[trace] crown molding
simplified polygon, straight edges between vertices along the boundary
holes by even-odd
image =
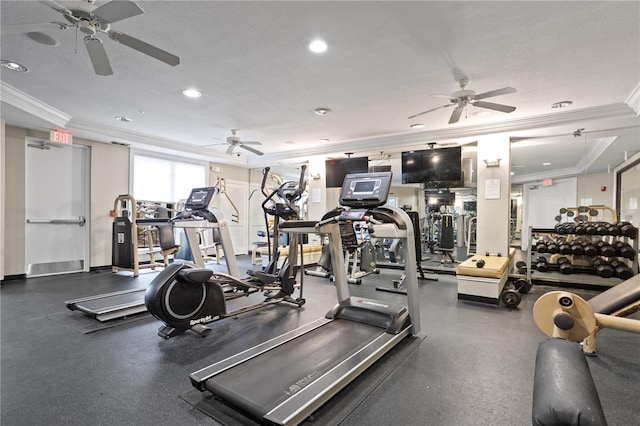
[[[346,140],[336,143],[319,145],[298,151],[272,154],[267,154],[258,158],[254,157],[249,159],[249,164],[252,168],[282,162],[288,162],[303,158],[335,152],[343,152],[347,149],[354,152],[363,151],[368,152],[383,147],[387,148],[391,146],[406,147],[413,145],[422,145],[429,140],[446,140],[471,138],[490,134],[509,133],[540,128],[567,125],[572,123],[615,118],[629,118],[635,116],[627,103],[620,102],[614,104],[534,116],[478,125],[438,129],[416,132],[396,134],[358,139]]]
[[[640,116],[640,81],[625,100],[625,103],[635,112],[637,116]]]
[[[66,128],[72,131],[75,137],[83,137],[89,140],[94,140],[98,142],[111,143],[112,141],[125,143],[129,144],[132,148],[152,150],[167,154],[174,155],[207,161],[243,167],[247,167],[247,157],[229,156],[216,151],[212,154],[213,150],[171,139],[153,136],[153,137],[146,134],[127,130],[115,127],[98,125],[94,123],[82,122],[73,120],[68,123]]]
[[[64,128],[71,119],[71,116],[39,100],[4,82],[0,83],[0,97],[1,101],[10,105],[20,110],[43,120],[55,126]]]

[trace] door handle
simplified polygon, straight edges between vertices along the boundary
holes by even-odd
[[[35,220],[27,219],[26,222],[30,224],[76,224],[81,227],[86,224],[86,218],[80,215],[78,219],[59,219],[39,220]]]

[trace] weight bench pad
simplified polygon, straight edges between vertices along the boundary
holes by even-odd
[[[586,360],[579,344],[561,339],[551,338],[539,344],[536,357],[533,397],[532,420],[534,426],[606,426],[606,422],[597,391]]]
[[[607,290],[592,298],[588,302],[594,312],[607,315],[612,314],[632,304],[640,301],[640,274],[635,276]]]
[[[492,278],[500,279],[504,274],[509,264],[509,257],[487,256],[476,255],[458,265],[456,269],[456,274],[461,275],[477,277]],[[477,261],[481,259],[484,260],[485,264],[483,268],[477,268]]]

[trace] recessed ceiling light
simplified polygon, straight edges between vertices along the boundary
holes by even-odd
[[[315,39],[317,40],[313,40],[308,46],[308,48],[311,52],[318,53],[322,53],[326,51],[328,47],[327,43],[323,40],[319,39]]]
[[[425,126],[424,124],[417,123],[415,124],[411,124],[410,127],[414,129],[426,127]]]
[[[119,121],[128,123],[132,121],[131,119],[123,116],[116,116],[115,119]]]
[[[568,101],[562,101],[554,103],[550,106],[553,108],[562,108],[570,106],[574,102],[566,100]]]
[[[291,145],[295,144],[295,141],[289,140],[284,141],[285,144]]]
[[[511,176],[515,175],[515,172],[511,171],[510,174]]]
[[[331,112],[331,109],[322,107],[320,108],[316,108],[314,112],[318,115],[325,115]]]
[[[548,166],[552,164],[549,162],[545,162],[541,165],[546,166]]]
[[[0,60],[0,66],[1,66],[12,71],[21,72],[28,72],[28,69],[24,66],[18,63],[6,60]]]
[[[182,91],[183,95],[190,98],[198,98],[202,96],[202,93],[197,90],[193,89],[186,89]]]

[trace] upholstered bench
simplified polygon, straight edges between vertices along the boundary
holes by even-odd
[[[500,296],[508,277],[511,256],[489,256],[475,255],[459,264],[456,270],[458,285],[458,300],[467,300],[499,305],[500,301]],[[483,268],[478,267],[479,262],[484,262]]]

